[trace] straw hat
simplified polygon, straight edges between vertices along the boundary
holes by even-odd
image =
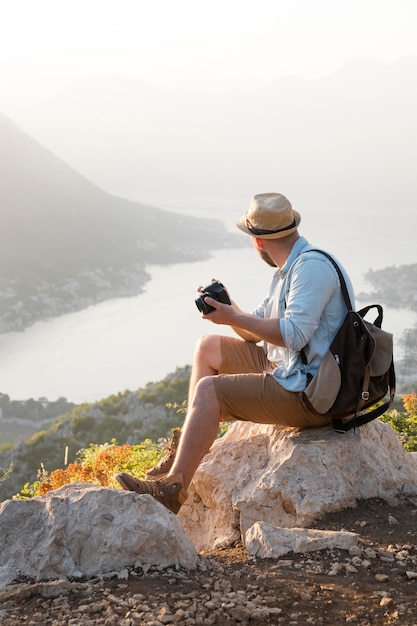
[[[237,227],[250,236],[262,239],[275,239],[285,237],[295,232],[301,220],[300,214],[292,208],[291,204],[287,198],[281,194],[277,193],[262,193],[252,197],[249,209],[237,222]]]

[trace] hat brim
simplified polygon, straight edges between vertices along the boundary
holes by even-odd
[[[290,235],[297,230],[298,227],[301,220],[301,215],[296,210],[292,209],[293,217],[294,215],[295,225],[293,228],[280,231],[275,233],[258,235],[255,234],[249,230],[246,224],[247,220],[246,213],[237,220],[236,225],[242,232],[252,237],[255,237],[261,239],[277,239],[286,237]]]

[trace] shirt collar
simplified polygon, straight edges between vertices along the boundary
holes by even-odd
[[[309,244],[305,237],[299,237],[295,242],[287,259],[282,267],[283,268],[279,268],[279,273],[282,279],[284,277],[293,263],[305,247],[309,245]]]

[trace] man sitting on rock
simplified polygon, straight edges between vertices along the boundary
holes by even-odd
[[[229,325],[239,337],[231,337],[212,334],[201,337],[196,347],[190,383],[187,414],[182,432],[175,431],[169,456],[159,465],[148,472],[144,481],[125,473],[117,474],[116,479],[124,489],[143,494],[150,494],[176,514],[187,497],[187,489],[198,466],[217,436],[220,422],[234,419],[301,428],[318,427],[330,423],[331,419],[314,411],[303,394],[309,377],[314,375],[346,315],[346,308],[337,273],[330,260],[314,249],[298,231],[300,215],[284,195],[277,193],[264,193],[253,196],[248,212],[237,221],[237,227],[250,236],[261,258],[276,269],[266,299],[250,313],[243,312],[236,303],[226,304],[205,296],[205,302],[215,310],[201,316],[215,324]],[[347,284],[350,297],[354,303],[352,286],[346,272],[341,268]],[[300,353],[303,348],[307,364]]]

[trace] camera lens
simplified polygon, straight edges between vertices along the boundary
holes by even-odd
[[[219,302],[231,305],[231,302],[225,289],[222,283],[217,281],[212,283],[206,287],[202,291],[202,295],[198,297],[195,301],[197,308],[205,315],[216,309],[205,302],[205,298],[208,296],[214,299]]]
[[[208,305],[205,301],[205,297],[211,294],[204,294],[195,300],[198,310],[205,315],[214,310],[215,310],[213,306]]]

